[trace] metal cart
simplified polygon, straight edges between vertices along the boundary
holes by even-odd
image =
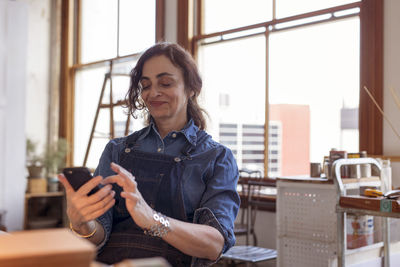
[[[390,232],[388,220],[388,217],[400,218],[400,212],[392,212],[391,205],[392,207],[392,201],[387,199],[372,199],[367,201],[374,202],[380,206],[379,210],[364,206],[355,207],[350,207],[342,204],[342,200],[347,199],[351,198],[346,196],[346,191],[356,186],[360,186],[361,184],[354,183],[344,184],[341,177],[341,166],[368,164],[378,172],[381,177],[381,167],[377,160],[370,158],[355,158],[353,159],[340,159],[335,161],[332,167],[332,172],[333,170],[335,184],[337,188],[337,204],[336,208],[337,216],[337,228],[338,236],[337,240],[338,260],[338,266],[342,267],[346,266],[345,257],[347,248],[346,231],[346,226],[345,222],[347,213],[362,215],[368,215],[384,217],[382,230],[383,232],[383,246],[384,250],[383,257],[383,267],[390,267],[390,238],[389,234]],[[381,181],[380,181],[363,182],[363,186],[374,186],[381,187]]]

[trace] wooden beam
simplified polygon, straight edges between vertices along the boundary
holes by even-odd
[[[74,97],[73,88],[73,70],[69,69],[72,64],[73,50],[73,33],[72,29],[73,21],[73,0],[62,0],[61,39],[61,50],[60,83],[60,91],[59,136],[65,138],[70,146],[73,147],[73,119],[74,121],[73,102]],[[71,165],[73,161],[73,153],[71,149],[66,158],[66,165]]]
[[[178,16],[177,21],[177,43],[187,50],[192,53],[192,44],[191,46],[192,37],[190,33],[192,30],[189,26],[193,24],[190,21],[191,12],[190,7],[191,0],[178,0],[177,11]]]
[[[359,115],[360,151],[364,150],[371,154],[383,154],[383,118],[363,88],[365,85],[373,95],[379,106],[383,108],[383,0],[363,0],[360,13],[360,100]]]
[[[157,0],[156,3],[156,42],[163,41],[165,40],[165,0]]]

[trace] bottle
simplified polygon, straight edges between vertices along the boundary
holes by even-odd
[[[325,177],[329,180],[333,179],[332,178],[330,172],[331,168],[329,158],[328,156],[324,156],[323,167],[323,171],[325,175]]]
[[[366,178],[371,177],[371,165],[369,164],[361,164],[360,169],[360,173],[362,178]],[[360,153],[360,157],[362,158],[366,158],[367,156],[367,152],[365,151],[361,151]]]
[[[351,178],[355,178],[359,179],[361,176],[361,171],[360,164],[355,164],[357,165],[349,165],[349,177]],[[348,158],[360,158],[360,153],[348,153]]]
[[[388,191],[392,190],[392,172],[390,164],[390,160],[382,160],[381,178],[382,184],[381,190],[382,188],[383,193],[385,193]]]

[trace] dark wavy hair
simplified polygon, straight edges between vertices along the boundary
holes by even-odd
[[[135,110],[144,110],[148,116],[148,122],[150,122],[151,116],[144,103],[140,98],[141,92],[141,87],[139,83],[142,76],[143,67],[146,61],[155,56],[164,55],[171,61],[173,65],[182,70],[184,79],[186,95],[190,96],[192,92],[194,95],[188,98],[187,112],[188,118],[192,118],[195,124],[202,130],[206,128],[206,121],[204,115],[207,115],[206,111],[199,106],[198,101],[198,97],[202,88],[202,80],[198,71],[197,66],[191,55],[180,46],[174,43],[160,42],[146,50],[140,57],[136,65],[132,70],[130,74],[130,85],[126,97],[126,101],[129,113],[136,119]]]

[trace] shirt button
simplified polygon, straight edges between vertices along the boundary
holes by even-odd
[[[126,148],[125,151],[125,153],[130,153],[131,149],[130,148]]]
[[[159,148],[158,147],[157,152],[161,152],[162,150],[163,149]]]
[[[175,157],[174,160],[176,162],[180,162],[181,160],[179,157]]]
[[[177,134],[175,133],[173,133],[172,136],[174,138],[176,138]]]

